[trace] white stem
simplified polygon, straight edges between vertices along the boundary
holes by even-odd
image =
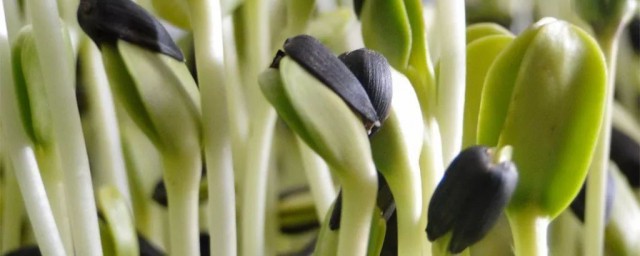
[[[339,232],[339,238],[337,253],[338,256],[366,255],[371,227],[371,220],[375,205],[377,189],[377,175],[372,165],[366,173],[366,176],[350,177],[352,179],[342,178],[341,181],[343,189],[342,192],[343,198],[341,216],[341,226]],[[341,173],[346,173],[348,170],[341,170]],[[355,173],[361,173],[360,171]]]
[[[184,152],[163,152],[164,181],[166,186],[168,201],[169,223],[170,255],[193,256],[200,255],[198,220],[198,205],[199,185],[202,165],[202,161],[198,152],[190,152],[193,154],[188,154]]]
[[[75,81],[74,64],[71,59],[70,48],[65,42],[56,2],[52,0],[42,0],[40,1],[29,1],[28,6],[33,18],[32,22],[35,40],[44,80],[50,82],[45,86],[50,108],[56,111],[52,111],[52,124],[54,136],[59,151],[64,172],[65,190],[70,213],[72,233],[74,244],[74,250],[77,255],[102,255],[102,249],[98,225],[97,213],[89,165],[74,89]]]
[[[245,87],[250,117],[248,145],[245,156],[241,159],[246,162],[242,170],[244,177],[242,190],[244,191],[242,203],[243,207],[241,223],[242,229],[242,255],[264,255],[265,241],[264,237],[265,231],[265,217],[268,163],[276,117],[275,112],[264,97],[257,83],[258,74],[268,67],[270,51],[269,20],[269,1],[263,0],[246,0],[243,9],[243,14],[246,27],[244,36],[246,55]]]
[[[93,173],[97,176],[94,180],[98,181],[98,186],[109,184],[115,185],[125,200],[128,206],[131,207],[131,197],[124,160],[122,149],[121,138],[116,115],[113,97],[111,93],[108,80],[104,68],[100,52],[94,44],[86,41],[82,48],[83,54],[80,55],[84,64],[83,74],[85,78],[84,83],[86,86],[88,97],[91,103],[90,107],[92,112],[92,134],[95,139],[95,155],[92,159]]]
[[[439,26],[446,32],[439,35],[441,39],[440,64],[440,72],[437,93],[437,115],[438,121],[441,127],[443,161],[446,167],[460,151],[462,140],[464,108],[466,67],[465,22],[465,4],[463,0],[440,0],[437,2],[438,20]]]
[[[66,255],[63,243],[59,235],[55,220],[48,201],[44,186],[42,182],[36,160],[32,148],[26,147],[22,147],[13,152],[11,157],[15,167],[14,170],[20,184],[20,188],[26,205],[28,215],[41,251],[45,255]]]
[[[31,145],[20,120],[19,112],[11,69],[9,44],[5,36],[5,24],[3,19],[0,27],[0,108],[3,112],[0,116],[2,124],[2,137],[8,157],[21,191],[29,217],[41,251],[46,255],[66,255],[45,190]],[[0,6],[0,16],[4,16],[4,8]]]
[[[18,5],[17,0],[6,0],[2,2],[5,11],[6,27],[8,37],[11,43],[15,39],[23,24],[23,22],[21,19],[20,13]],[[2,28],[4,30],[4,24]]]
[[[303,164],[303,168],[306,174],[310,189],[315,202],[316,211],[318,215],[318,219],[322,225],[324,218],[336,197],[336,192],[333,181],[330,174],[329,169],[325,161],[319,156],[296,135],[296,140]]]
[[[425,128],[424,139],[422,150],[420,157],[420,167],[422,191],[422,206],[423,204],[420,220],[420,227],[426,228],[427,224],[428,210],[431,198],[444,173],[444,168],[442,162],[441,142],[439,128],[436,120],[430,119],[425,122]],[[423,252],[432,252],[431,243],[425,242]]]
[[[261,121],[262,127],[258,130],[256,130],[254,135],[250,137],[248,142],[250,146],[246,155],[246,163],[244,191],[242,203],[242,222],[242,255],[250,256],[253,255],[264,255],[265,241],[264,235],[265,231],[265,220],[266,198],[268,175],[268,163],[275,125],[275,112],[270,111],[269,116],[265,116]]]
[[[420,255],[422,249],[422,245],[426,237],[424,234],[425,227],[420,226],[421,211],[422,213],[421,186],[420,179],[415,177],[390,174],[387,178],[388,183],[393,193],[396,204],[398,232],[398,255]]]
[[[224,48],[222,16],[220,1],[190,0],[189,5],[193,30],[198,74],[201,93],[203,131],[205,155],[207,166],[208,193],[209,199],[208,209],[211,252],[215,251],[219,255],[227,255],[232,256],[237,254],[237,244],[235,207],[236,201],[235,197],[234,178],[229,127],[231,123],[228,111],[228,103],[226,91],[229,90],[226,85]]]

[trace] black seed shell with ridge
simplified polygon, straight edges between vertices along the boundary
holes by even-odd
[[[138,45],[147,49],[167,55],[179,61],[184,61],[184,57],[182,53],[161,23],[149,13],[131,0],[81,0],[77,13],[78,22],[80,26],[85,32],[99,47],[105,43],[114,43],[120,39]]]
[[[452,231],[452,235],[448,250],[453,253],[460,253],[467,247],[482,239],[495,223],[509,201],[514,191],[518,177],[515,166],[512,162],[492,163],[492,158],[487,147],[475,146],[462,151],[453,161],[447,170],[442,180],[438,185],[432,197],[428,211],[427,237],[431,242]]]

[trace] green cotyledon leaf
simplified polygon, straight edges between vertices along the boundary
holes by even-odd
[[[333,167],[344,170],[356,166],[367,166],[372,162],[367,134],[362,122],[339,96],[318,80],[314,78],[289,57],[284,57],[280,63],[280,74],[281,82],[276,85],[268,85],[261,83],[263,91],[268,100],[273,104],[279,114],[301,137],[306,142]],[[306,86],[301,86],[302,82]],[[265,82],[264,78],[260,80]]]
[[[102,49],[103,57],[108,76],[116,99],[125,105],[126,110],[130,115],[161,150],[199,149],[200,131],[200,102],[198,90],[184,63],[176,60],[168,56],[150,51],[125,41],[120,40],[115,44],[103,44]]]
[[[468,26],[466,30],[466,44],[469,45],[476,40],[489,36],[501,35],[506,36],[512,36],[511,32],[500,25],[495,23],[487,22],[482,23],[478,23]]]
[[[496,62],[509,62],[515,69],[494,65],[486,82],[482,100],[484,101],[495,85],[505,84],[498,75],[514,72],[511,84],[507,84],[510,92],[506,115],[494,121],[505,120],[500,124],[495,124],[499,129],[499,137],[498,146],[513,145],[513,161],[518,167],[520,179],[508,209],[512,213],[528,210],[536,211],[537,215],[553,218],[568,206],[579,190],[586,176],[602,119],[605,99],[606,77],[606,66],[604,57],[597,43],[585,32],[579,28],[566,22],[554,20],[535,26],[523,35],[531,37],[531,31],[537,31],[521,48],[508,47]],[[514,54],[514,50],[524,51],[520,54]]]
[[[360,14],[360,18],[362,22],[362,34],[366,47],[381,53],[386,57],[391,66],[399,70],[405,70],[408,64],[412,47],[412,34],[411,27],[404,1],[402,0],[368,0],[363,3]]]
[[[491,65],[500,53],[514,40],[514,36],[510,35],[501,35],[491,34],[491,35],[480,38],[467,45],[466,81],[464,113],[463,124],[463,142],[462,147],[465,148],[476,144],[476,135],[478,124],[478,115],[482,96],[482,92],[486,76]]]
[[[30,138],[33,142],[40,145],[52,143],[51,109],[49,107],[47,96],[45,90],[47,84],[42,75],[42,71],[38,54],[33,35],[32,27],[30,25],[23,28],[19,33],[15,41],[12,51],[12,63],[17,97],[23,126]],[[63,27],[63,33],[66,45],[68,46],[68,58],[73,59],[70,41],[66,27]]]
[[[513,89],[518,73],[519,68],[525,53],[530,43],[540,30],[543,25],[553,20],[544,18],[522,33],[511,43],[500,54],[490,67],[485,79],[485,84],[482,90],[482,96],[478,118],[478,122],[476,144],[481,145],[496,146],[498,141],[502,126],[506,117]]]

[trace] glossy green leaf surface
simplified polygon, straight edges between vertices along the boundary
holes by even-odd
[[[515,40],[498,58],[490,70],[485,85],[480,113],[481,127],[492,127],[491,133],[499,136],[498,146],[513,145],[513,160],[518,167],[520,180],[509,207],[510,212],[533,210],[540,215],[553,218],[568,206],[579,190],[586,176],[602,119],[606,80],[606,68],[604,58],[597,44],[587,33],[576,27],[565,22],[553,20],[537,24]],[[501,103],[504,110],[498,115],[491,113],[492,108],[484,108],[486,99],[488,104],[492,99]],[[484,139],[485,143],[495,146],[495,141]]]
[[[476,135],[481,98],[485,80],[488,71],[491,65],[504,48],[512,42],[514,37],[509,35],[500,35],[492,34],[476,40],[467,45],[466,81],[465,102],[463,124],[463,136],[462,149],[476,144]]]
[[[511,100],[513,90],[519,70],[520,64],[530,43],[540,30],[544,21],[540,21],[519,35],[496,59],[489,69],[483,89],[479,115],[478,118],[477,144],[482,145],[493,146],[497,145],[502,126],[504,123]]]

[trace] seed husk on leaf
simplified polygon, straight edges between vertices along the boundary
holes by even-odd
[[[81,0],[77,14],[79,24],[85,32],[99,47],[105,43],[114,43],[118,40],[123,40],[138,45],[147,49],[167,55],[179,61],[184,61],[184,56],[161,23],[149,13],[131,0]]]
[[[358,80],[344,64],[316,39],[307,35],[301,35],[287,39],[284,45],[284,53],[295,61],[308,72],[327,86],[337,94],[356,112],[361,115],[366,127],[380,126],[380,121],[376,112],[365,90]],[[272,66],[277,66],[277,59],[282,57],[278,54]]]
[[[379,120],[382,122],[387,119],[391,105],[392,93],[392,89],[391,72],[390,67],[385,57],[374,51],[365,48],[361,48],[353,51],[344,53],[338,56],[338,57],[356,77],[360,82],[368,96],[377,114]]]

